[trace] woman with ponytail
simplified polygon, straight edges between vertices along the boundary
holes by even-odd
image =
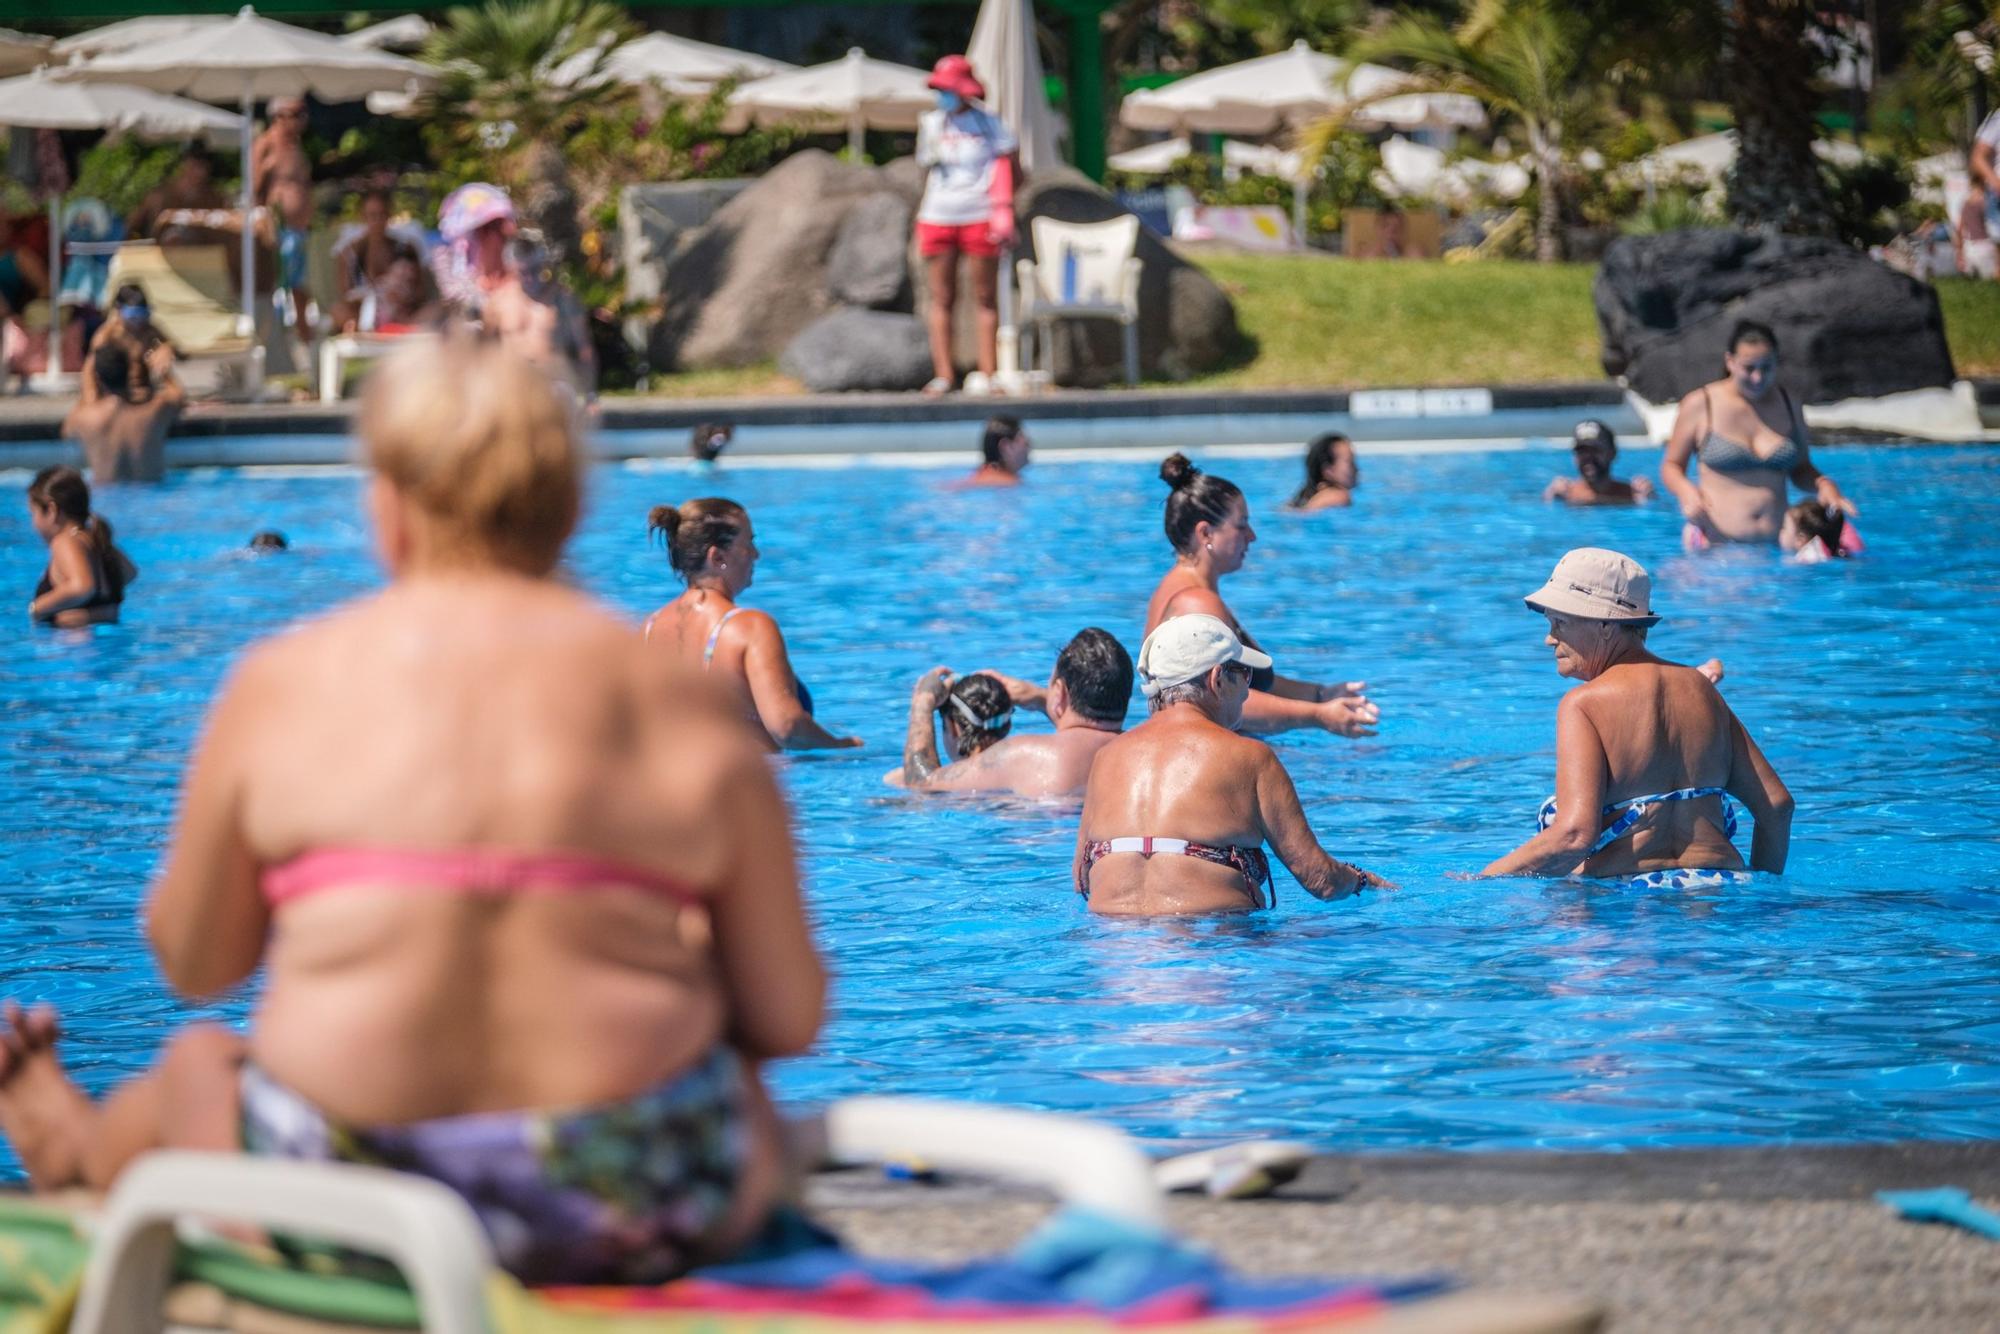
[[[724,676],[736,685],[751,715],[778,749],[795,750],[857,747],[861,739],[832,735],[813,718],[811,695],[793,673],[782,634],[769,614],[736,605],[739,595],[751,585],[758,553],[747,511],[729,499],[709,497],[689,500],[679,506],[657,505],[648,513],[648,533],[661,535],[670,564],[686,585],[686,590],[647,619],[643,630],[646,641],[671,645],[684,661]]]
[[[89,488],[79,471],[68,466],[51,466],[38,472],[27,489],[32,525],[49,547],[50,559],[29,607],[31,619],[65,628],[116,621],[126,585],[138,576],[137,568],[114,544],[111,526],[105,519],[91,513]]]
[[[1195,468],[1185,456],[1176,452],[1161,464],[1160,475],[1171,489],[1165,508],[1165,531],[1176,552],[1176,562],[1163,578],[1149,601],[1145,631],[1149,635],[1162,621],[1199,612],[1221,619],[1247,646],[1258,647],[1219,595],[1219,578],[1241,568],[1254,537],[1244,494],[1233,483]],[[1348,736],[1372,735],[1380,711],[1362,694],[1363,682],[1324,685],[1283,677],[1268,666],[1255,672],[1238,727],[1241,732],[1262,735],[1303,728],[1318,728]]]

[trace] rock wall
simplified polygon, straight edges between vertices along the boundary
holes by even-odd
[[[663,315],[648,334],[649,360],[661,370],[742,367],[783,357],[814,387],[887,388],[906,375],[912,327],[883,320],[820,323],[837,311],[868,309],[920,322],[928,298],[925,265],[915,249],[911,223],[924,181],[911,158],[876,167],[845,164],[823,151],[796,153],[714,213],[707,223],[678,237],[667,264]],[[1213,281],[1142,229],[1141,360],[1146,374],[1176,379],[1217,367],[1241,342],[1232,304]],[[1032,218],[1039,216],[1090,223],[1124,213],[1111,196],[1075,172],[1060,168],[1035,173],[1017,200],[1022,256],[1032,258]],[[1119,328],[1109,320],[1057,324],[1055,369],[1061,384],[1103,384],[1122,376]],[[955,348],[962,370],[974,365],[970,278],[962,273],[955,311]],[[884,356],[869,360],[838,355],[828,336],[865,327],[881,338]],[[839,383],[845,367],[867,382]]]
[[[1671,402],[1721,375],[1726,340],[1737,321],[1748,318],[1771,326],[1780,342],[1780,382],[1803,402],[1820,403],[1950,385],[1955,377],[1936,294],[1929,286],[1838,242],[1723,229],[1700,229],[1619,239],[1606,252],[1593,287],[1605,369],[1652,403]]]

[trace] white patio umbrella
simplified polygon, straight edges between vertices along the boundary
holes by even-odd
[[[1485,110],[1478,100],[1466,94],[1420,92],[1397,94],[1367,102],[1354,111],[1354,121],[1366,125],[1387,126],[1402,130],[1425,129],[1478,129],[1488,124]]]
[[[129,133],[148,139],[203,138],[219,146],[242,138],[246,121],[238,115],[193,101],[127,85],[64,82],[50,77],[48,69],[38,69],[28,74],[0,81],[0,126],[65,130],[103,130]],[[51,294],[50,383],[61,378],[57,354],[61,333],[61,249],[63,237],[60,196],[50,194],[49,282]]]
[[[619,83],[641,87],[655,87],[672,96],[700,97],[728,78],[754,80],[797,71],[800,67],[767,57],[665,33],[651,32],[616,46],[603,61],[599,76]],[[588,52],[555,69],[554,81],[565,84],[580,76],[592,57]]]
[[[146,47],[177,39],[196,29],[218,25],[229,20],[226,15],[194,14],[138,17],[106,25],[56,41],[50,49],[51,60],[59,64],[76,59],[89,58]]]
[[[1048,103],[1044,73],[1038,48],[1034,15],[1030,0],[983,0],[966,53],[986,91],[985,106],[1013,129],[1019,142],[1022,165],[1028,172],[1060,163],[1058,118]]]
[[[1109,156],[1107,166],[1114,170],[1136,174],[1155,175],[1164,174],[1180,161],[1194,153],[1191,141],[1185,137],[1177,137],[1146,144]]]
[[[1299,126],[1353,103],[1382,99],[1409,85],[1410,76],[1376,65],[1358,65],[1312,50],[1302,39],[1285,51],[1193,75],[1162,88],[1135,92],[1124,99],[1119,112],[1121,122],[1135,129],[1261,135]]]
[[[1721,182],[1735,162],[1739,150],[1734,130],[1725,130],[1669,144],[1636,159],[1631,165],[1649,184],[1657,178],[1685,170],[1697,172],[1709,183]],[[1850,141],[1819,139],[1812,144],[1815,155],[1823,161],[1850,167],[1863,159],[1864,151]]]
[[[0,28],[0,74],[14,74],[33,69],[47,62],[53,40],[45,36]]]
[[[735,90],[729,101],[738,114],[761,125],[800,124],[819,129],[847,129],[851,152],[860,157],[866,128],[914,130],[923,111],[935,104],[926,71],[870,58],[859,48],[853,48],[840,60],[755,80]]]
[[[261,17],[247,4],[233,19],[192,27],[174,39],[105,55],[61,70],[60,77],[96,82],[128,83],[209,102],[238,103],[247,123],[257,100],[310,94],[328,102],[355,101],[374,91],[400,91],[432,82],[434,71],[418,62]],[[242,284],[246,333],[255,330],[254,241],[251,222],[254,207],[250,134],[242,137]]]
[[[417,14],[406,14],[341,35],[338,40],[348,45],[385,50],[413,50],[422,46],[433,32],[433,24]]]
[[[1056,117],[1048,102],[1031,0],[983,0],[966,53],[985,91],[984,105],[1015,132],[1022,168],[1031,173],[1060,163]],[[1009,391],[1019,388],[1018,333],[1015,322],[1014,278],[1011,250],[1001,255],[998,279],[998,329],[996,339],[996,379]]]

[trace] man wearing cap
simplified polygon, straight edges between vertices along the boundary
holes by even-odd
[[[1583,683],[1566,693],[1557,711],[1556,794],[1544,807],[1543,827],[1534,837],[1484,869],[1484,875],[1576,875],[1617,878],[1634,887],[1714,887],[1739,882],[1745,863],[1732,841],[1736,820],[1728,799],[1739,801],[1756,820],[1748,868],[1781,873],[1787,859],[1793,800],[1782,781],[1704,672],[1659,658],[1646,647],[1647,630],[1661,618],[1650,610],[1650,577],[1638,563],[1615,551],[1581,547],[1564,555],[1545,585],[1524,600],[1549,620],[1546,638],[1560,675]]]
[[[1052,734],[1009,735],[966,759],[940,766],[932,718],[952,678],[941,669],[925,675],[914,691],[903,765],[887,781],[913,790],[1004,793],[1031,798],[1067,797],[1082,794],[1097,754],[1122,732],[1135,672],[1129,653],[1110,632],[1092,626],[1078,633],[1060,653],[1046,689],[996,671],[984,673],[1002,682],[1015,708],[1045,714],[1056,727]]]
[[[1620,505],[1649,501],[1654,493],[1650,481],[1640,477],[1627,482],[1614,479],[1610,473],[1617,453],[1614,433],[1604,422],[1592,419],[1580,422],[1574,429],[1572,451],[1578,476],[1552,478],[1542,495],[1545,500],[1561,500],[1572,505]]]
[[[1205,613],[1163,620],[1145,639],[1138,662],[1141,685],[1153,708],[1146,722],[1102,747],[1090,773],[1073,866],[1074,884],[1094,912],[1125,915],[1166,915],[1250,911],[1276,902],[1264,846],[1267,842],[1301,885],[1315,897],[1330,900],[1389,885],[1377,876],[1332,858],[1315,838],[1288,772],[1268,744],[1236,733],[1253,670],[1271,665],[1267,655],[1245,645],[1224,621]]]

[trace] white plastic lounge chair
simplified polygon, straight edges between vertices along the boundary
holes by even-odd
[[[173,1267],[179,1219],[192,1215],[300,1232],[381,1255],[400,1267],[423,1311],[427,1334],[487,1334],[487,1284],[495,1265],[490,1247],[472,1211],[459,1196],[436,1182],[381,1170],[211,1153],[167,1152],[151,1154],[130,1168],[105,1202],[70,1334],[164,1334],[163,1306]],[[1139,1225],[1162,1227],[1165,1214],[1150,1162],[1133,1141],[1116,1131],[1081,1119],[959,1103],[863,1096],[829,1107],[824,1122],[828,1159],[838,1163],[865,1163],[917,1158],[939,1169],[996,1176],[1043,1186],[1070,1203]]]
[[[153,323],[185,357],[197,359],[215,359],[242,366],[246,384],[262,381],[262,350],[243,330],[226,248],[219,245],[162,245],[148,241],[128,241],[118,246],[105,281],[107,290],[114,293],[126,282],[136,282],[146,293]]]
[[[1038,216],[1030,224],[1036,260],[1017,261],[1021,297],[1020,324],[1035,330],[1041,371],[1053,373],[1053,323],[1064,318],[1107,318],[1119,322],[1123,336],[1124,370],[1127,384],[1139,380],[1138,318],[1142,263],[1135,257],[1140,223],[1135,215],[1127,215],[1099,223],[1069,223]]]
[[[461,1197],[433,1181],[374,1169],[220,1154],[176,1152],[152,1154],[130,1168],[108,1199],[96,1226],[70,1334],[204,1334],[208,1330],[329,1331],[354,1328],[285,1315],[194,1287],[168,1298],[183,1221],[195,1217],[300,1233],[381,1255],[400,1268],[428,1334],[493,1334],[497,1292],[493,1254],[478,1221]],[[829,1162],[852,1164],[920,1160],[943,1171],[993,1176],[1044,1187],[1069,1205],[1152,1231],[1164,1225],[1159,1179],[1172,1174],[1117,1131],[1078,1118],[930,1100],[863,1097],[831,1106],[819,1125]],[[1589,1334],[1601,1325],[1601,1313],[1587,1302],[1460,1291],[1371,1312],[1343,1314],[1339,1327],[1354,1334]],[[665,1315],[657,1329],[704,1328],[701,1311]],[[1182,1174],[1207,1163],[1208,1154],[1183,1157]],[[1255,1157],[1273,1158],[1298,1146],[1273,1146]],[[936,1328],[920,1318],[904,1328]],[[797,1328],[779,1318],[772,1328]]]

